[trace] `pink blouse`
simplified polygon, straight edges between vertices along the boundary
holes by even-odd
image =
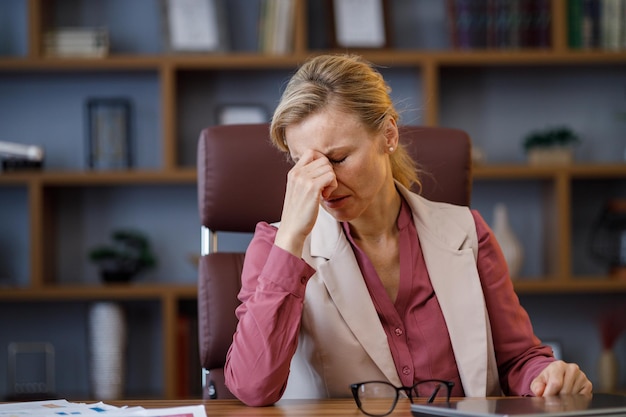
[[[243,401],[249,404],[271,403],[279,400],[284,390],[289,373],[290,360],[296,349],[306,283],[315,272],[306,262],[273,245],[277,229],[269,224],[260,222],[248,249],[242,275],[241,306],[235,311],[240,322],[227,357],[226,368],[226,383],[230,390]],[[392,303],[368,258],[353,241],[347,224],[342,225],[351,244],[387,337],[399,377],[404,385],[409,386],[423,379],[443,379],[455,382],[452,396],[463,396],[464,394],[445,322],[430,281],[409,206],[404,201],[398,220],[400,256],[400,282],[396,302]],[[542,346],[535,336],[527,313],[520,305],[507,272],[506,263],[496,243],[492,232],[477,211],[472,211],[476,226],[479,245],[477,265],[491,325],[501,387],[506,395],[532,395],[529,384],[553,359],[550,347]]]

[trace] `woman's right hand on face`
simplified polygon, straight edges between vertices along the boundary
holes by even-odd
[[[317,218],[321,198],[329,196],[337,187],[337,182],[333,167],[329,160],[321,153],[313,151],[307,151],[296,163],[288,173],[286,190],[280,226],[275,239],[275,244],[298,257],[302,257],[302,248],[306,238],[311,231]]]

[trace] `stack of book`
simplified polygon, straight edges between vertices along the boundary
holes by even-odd
[[[263,0],[261,6],[259,29],[259,48],[261,52],[271,54],[286,54],[293,51],[294,27],[296,0]]]
[[[447,0],[447,10],[451,42],[454,48],[461,49],[507,49],[530,48],[549,48],[551,44],[551,0]]]
[[[44,154],[43,148],[33,145],[26,145],[12,142],[0,141],[0,156],[2,171],[13,171],[27,169],[39,169],[43,166]]]
[[[570,49],[591,49],[622,50],[626,49],[626,0],[569,0],[568,7],[568,37]]]
[[[109,51],[109,40],[108,31],[103,28],[60,28],[47,32],[44,36],[44,51],[47,56],[70,57],[105,57]]]

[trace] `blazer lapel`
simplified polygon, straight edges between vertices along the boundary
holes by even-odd
[[[311,234],[311,254],[313,258],[311,262],[322,279],[334,304],[344,320],[363,348],[392,384],[401,385],[388,344],[386,334],[381,324],[355,257],[352,249],[347,239],[343,238],[343,232],[340,225],[328,213],[321,209],[317,224]],[[333,262],[333,258],[341,260],[341,262]]]
[[[460,227],[457,222],[443,221],[437,217],[444,215],[440,210],[431,210],[429,202],[417,196],[404,193],[405,197],[411,202],[415,224],[422,244],[422,249],[432,284],[445,319],[464,390],[467,396],[485,396],[488,372],[487,357],[488,348],[487,344],[486,307],[476,267],[475,256],[469,242],[468,232]],[[462,224],[474,225],[471,213],[467,210],[468,219]]]

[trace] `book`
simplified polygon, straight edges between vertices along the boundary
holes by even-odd
[[[531,17],[532,46],[539,48],[548,48],[552,45],[551,38],[552,16],[551,9],[551,0],[535,0],[534,6],[532,10]]]
[[[601,48],[609,50],[617,50],[621,48],[621,31],[623,8],[622,0],[602,0],[600,13],[601,17]]]
[[[45,54],[49,56],[66,56],[103,57],[107,55],[109,50],[109,38],[107,29],[97,28],[61,28],[45,33],[43,41]]]
[[[581,25],[581,47],[587,49],[598,48],[600,45],[600,0],[582,0],[582,4]]]
[[[446,0],[446,10],[450,42],[455,49],[474,49],[487,48],[494,49],[549,48],[551,44],[552,13],[550,0]],[[573,15],[575,9],[571,9]]]
[[[42,161],[44,157],[44,151],[42,147],[34,145],[29,145],[18,143],[4,141],[0,141],[0,155],[13,158],[29,160],[34,161]]]
[[[583,0],[569,0],[567,9],[568,27],[568,46],[572,49],[580,49],[582,46],[582,20]]]
[[[259,51],[271,54],[286,54],[293,51],[293,44],[295,24],[295,7],[296,5],[294,0],[264,0],[261,4],[259,23]]]

